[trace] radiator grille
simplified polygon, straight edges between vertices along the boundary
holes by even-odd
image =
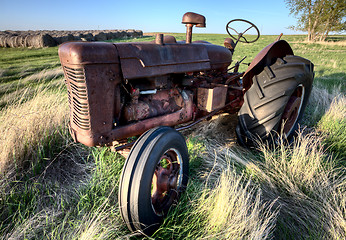
[[[83,68],[73,68],[64,66],[67,88],[68,88],[68,99],[71,112],[71,119],[75,125],[84,130],[90,130],[89,108],[88,103],[87,89],[86,85],[85,76]]]

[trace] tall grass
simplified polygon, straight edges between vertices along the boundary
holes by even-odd
[[[206,224],[203,231],[204,238],[231,239],[265,239],[271,237],[275,226],[278,209],[271,208],[275,202],[265,203],[262,198],[261,190],[252,186],[252,182],[241,175],[238,175],[229,167],[223,171],[218,180],[216,187],[204,192],[198,203],[199,213],[206,218]]]
[[[328,110],[322,117],[318,124],[318,128],[324,133],[327,144],[329,149],[339,158],[345,160],[346,158],[346,96],[340,96],[334,99],[330,106]],[[344,166],[346,166],[344,162]]]
[[[303,121],[307,127],[299,133],[292,145],[287,145],[283,140],[275,150],[264,145],[257,151],[249,151],[237,145],[234,131],[237,121],[237,115],[223,115],[207,123],[203,123],[185,132],[190,156],[190,179],[187,191],[168,215],[163,224],[152,237],[158,239],[345,239],[346,227],[345,130],[345,96],[339,93],[345,87],[340,85],[344,80],[342,53],[339,45],[306,44],[301,42],[302,36],[285,36],[295,40],[295,53],[310,59],[315,63],[317,79]],[[0,49],[5,55],[0,56],[0,108],[0,215],[0,239],[84,239],[147,238],[136,233],[130,233],[121,219],[117,203],[118,180],[125,159],[103,148],[87,149],[71,141],[66,128],[68,109],[61,71],[54,68],[58,65],[55,48],[34,50]],[[249,61],[266,45],[274,40],[275,36],[261,36],[261,40],[252,46],[244,44],[240,45],[234,56],[235,61],[247,54]],[[206,40],[222,45],[224,35],[210,35],[196,34],[193,40]],[[178,40],[184,38],[184,34],[177,34]],[[331,53],[336,57],[330,60]],[[26,57],[24,66],[21,61]],[[17,178],[12,177],[17,172]]]
[[[12,105],[2,110],[0,116],[0,173],[3,174],[5,170],[11,168],[20,169],[26,165],[31,165],[33,159],[38,159],[42,151],[46,151],[43,146],[54,144],[55,138],[62,134],[60,130],[67,120],[68,109],[66,96],[58,93],[53,93],[42,88],[38,87],[36,90],[32,99],[26,102],[20,100],[18,104]]]

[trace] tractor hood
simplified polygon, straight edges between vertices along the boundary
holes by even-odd
[[[230,51],[223,47],[204,42],[196,42],[191,44],[177,43],[162,44],[162,45],[149,42],[145,42],[141,43],[118,43],[114,44],[117,48],[120,59],[121,66],[123,77],[127,79],[144,78],[174,73],[180,73],[200,71],[215,69],[224,69],[228,67],[232,59],[232,55]]]

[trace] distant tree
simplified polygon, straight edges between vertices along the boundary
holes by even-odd
[[[346,29],[345,17],[346,11],[346,0],[285,0],[287,6],[290,10],[290,14],[292,14],[298,19],[297,26],[289,27],[295,30],[299,30],[308,32],[308,41],[318,41],[316,40],[324,41],[330,32],[340,32]]]

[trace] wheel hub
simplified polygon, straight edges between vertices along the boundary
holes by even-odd
[[[302,85],[299,85],[293,93],[290,98],[286,106],[282,115],[281,126],[283,125],[283,130],[282,128],[283,133],[287,136],[290,135],[298,119],[301,109],[303,98],[304,93],[304,89]]]
[[[162,213],[168,210],[168,209],[178,197],[178,191],[180,168],[180,164],[176,152],[172,150],[168,150],[168,151],[164,153],[157,165],[153,177],[152,182],[152,186],[151,195],[152,205],[155,211],[158,215],[162,215]]]

